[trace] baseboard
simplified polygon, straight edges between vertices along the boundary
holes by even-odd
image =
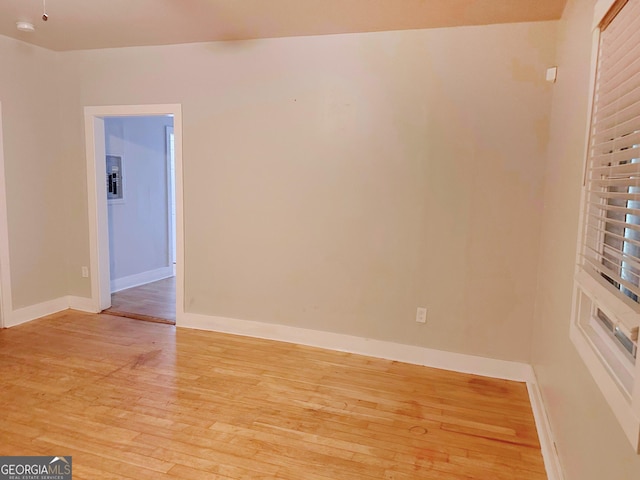
[[[66,296],[67,300],[68,308],[85,312],[94,313],[99,313],[101,310],[96,304],[93,299],[84,297],[70,296]]]
[[[66,296],[14,310],[7,314],[4,323],[7,328],[22,324],[38,318],[56,313],[69,308],[68,300]]]
[[[536,425],[548,480],[564,480],[564,474],[560,462],[548,415],[544,403],[541,391],[532,366],[531,368],[531,380],[527,382],[527,387]]]
[[[172,264],[171,266],[163,267],[156,269],[129,276],[111,280],[111,291],[112,293],[142,285],[164,279],[174,275],[174,269]]]
[[[396,343],[336,333],[306,329],[282,325],[189,313],[185,313],[178,316],[177,326],[182,327],[214,331],[305,345],[381,358],[466,373],[525,382],[530,380],[531,369],[529,365],[524,363],[499,360]]]

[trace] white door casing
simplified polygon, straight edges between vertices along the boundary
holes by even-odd
[[[159,104],[153,105],[89,106],[84,109],[85,119],[88,206],[89,223],[91,300],[97,312],[111,307],[111,297],[109,259],[109,248],[106,183],[105,178],[105,152],[104,117],[143,116],[172,115],[174,122],[175,195],[176,217],[175,225],[176,237],[176,324],[180,321],[184,314],[183,213],[182,158],[182,116],[180,104]]]
[[[12,311],[12,301],[9,256],[8,231],[7,204],[5,173],[3,136],[2,119],[2,106],[0,102],[0,328],[7,326],[7,319]]]

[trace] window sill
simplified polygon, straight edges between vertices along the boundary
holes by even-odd
[[[571,340],[612,410],[636,453],[640,453],[640,389],[639,385],[640,373],[640,359],[636,362],[634,374],[630,378],[621,373],[627,370],[616,363],[615,355],[608,355],[606,349],[602,349],[602,338],[591,324],[590,320],[593,306],[611,311],[613,305],[617,311],[626,306],[620,306],[621,302],[610,292],[587,273],[580,270],[576,275],[575,280],[574,302],[570,334]],[[611,304],[611,297],[618,301]]]

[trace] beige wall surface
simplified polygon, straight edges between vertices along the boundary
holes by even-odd
[[[66,211],[67,207],[66,189],[71,188],[66,181],[65,171],[68,165],[62,158],[57,133],[59,114],[57,59],[59,54],[0,36],[0,100],[2,104],[5,170],[6,181],[12,303],[15,309],[54,299],[67,294],[67,269],[66,240],[68,235]]]
[[[31,305],[68,294],[90,296],[89,281],[80,277],[80,266],[89,264],[83,109],[84,105],[171,103],[183,104],[185,197],[186,310],[192,312],[300,326],[512,360],[530,361],[531,324],[533,328],[533,358],[568,480],[636,479],[640,473],[640,457],[635,455],[569,340],[568,331],[587,108],[593,0],[570,0],[558,33],[559,82],[552,87],[542,81],[545,67],[555,64],[556,22],[543,23],[76,52],[56,54],[0,36],[1,69],[0,76],[14,307]],[[417,326],[414,320],[416,305],[429,307],[428,325]]]
[[[558,66],[559,70],[558,81],[554,88],[550,143],[545,185],[545,212],[543,217],[537,305],[534,323],[533,361],[550,417],[567,480],[600,480],[605,479],[628,480],[640,478],[640,456],[635,454],[606,403],[580,359],[569,338],[569,327],[578,224],[580,193],[585,152],[591,49],[591,26],[593,15],[593,0],[570,0],[559,30]]]
[[[63,143],[69,147],[70,174],[78,187],[71,193],[73,206],[86,204],[85,163],[81,106],[117,104],[179,103],[183,106],[185,219],[185,307],[188,312],[291,325],[505,359],[528,361],[541,210],[541,192],[552,87],[544,81],[544,71],[555,59],[555,21],[479,27],[71,52],[61,54],[61,70],[75,92],[62,113],[66,127]],[[74,273],[79,265],[87,263],[86,248],[76,242],[70,246],[71,293],[88,296],[88,285]],[[86,237],[87,221],[79,214],[72,229],[74,240]],[[418,326],[414,320],[417,305],[429,307],[427,326]]]

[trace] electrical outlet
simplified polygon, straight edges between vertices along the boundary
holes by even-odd
[[[81,273],[83,278],[88,278],[89,276],[89,270],[87,266],[82,266],[81,269]]]
[[[426,323],[427,312],[427,308],[423,307],[419,307],[417,308],[416,317],[416,322],[419,323]]]

